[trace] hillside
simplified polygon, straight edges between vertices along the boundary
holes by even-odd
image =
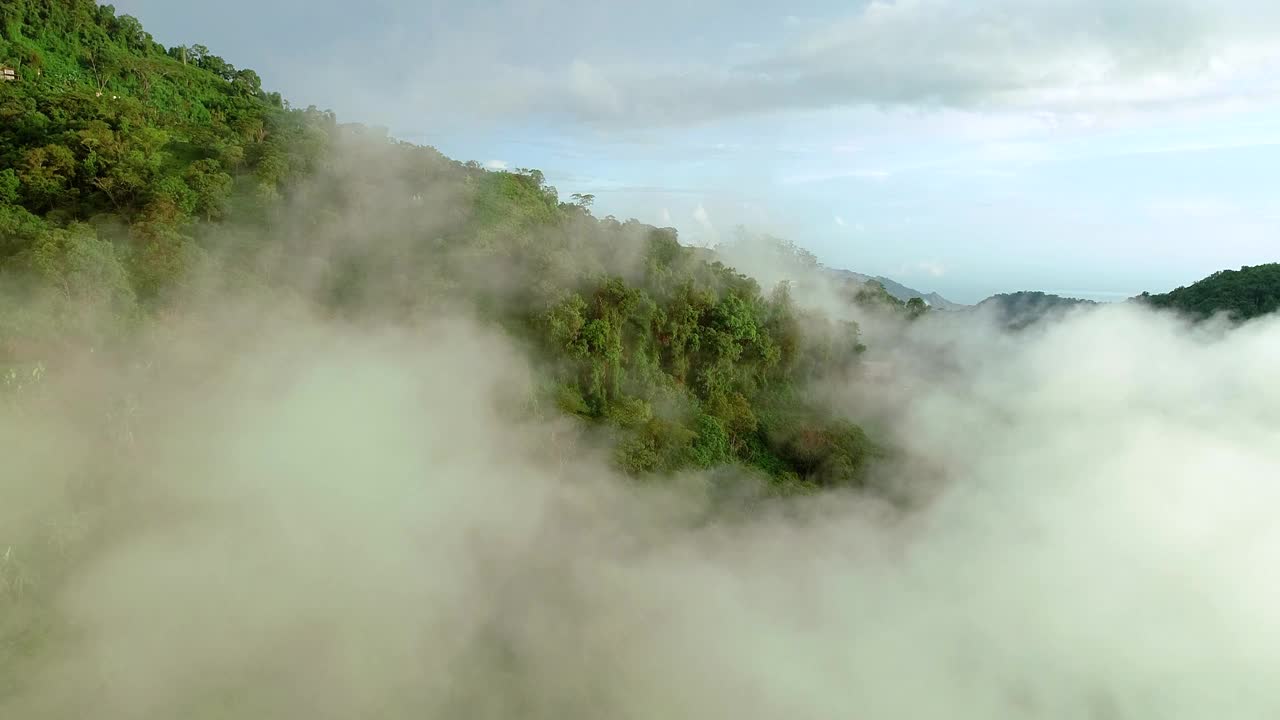
[[[563,201],[538,171],[492,172],[336,119],[327,110],[291,108],[279,94],[265,91],[254,71],[235,67],[203,46],[164,47],[135,20],[88,0],[23,0],[5,5],[0,64],[16,69],[17,81],[0,83],[0,221],[0,370],[54,384],[65,357],[138,352],[127,339],[202,299],[265,296],[304,302],[326,317],[404,323],[463,307],[528,346],[536,359],[543,396],[534,405],[573,416],[610,439],[618,466],[637,476],[732,464],[769,477],[778,493],[861,483],[878,449],[860,428],[832,416],[805,394],[811,381],[851,370],[860,347],[857,324],[829,322],[796,308],[784,287],[772,289],[680,244],[674,231],[590,214],[588,197]]]
[[[1180,287],[1167,293],[1154,295],[1145,292],[1135,300],[1158,308],[1171,309],[1197,319],[1204,319],[1220,313],[1238,321],[1243,321],[1280,311],[1280,262],[1254,266],[1245,266],[1237,270],[1220,271],[1189,286]]]
[[[1016,330],[1028,327],[1043,320],[1055,318],[1078,307],[1086,307],[1098,305],[1093,301],[1066,297],[1035,291],[1022,291],[1013,293],[998,294],[984,300],[973,308],[975,311],[992,313],[997,322],[1007,328]]]

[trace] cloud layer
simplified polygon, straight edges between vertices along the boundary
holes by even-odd
[[[489,718],[706,717],[1102,718],[1195,720],[1224,711],[1237,718],[1269,718],[1280,706],[1272,672],[1280,658],[1274,565],[1280,546],[1272,510],[1280,499],[1280,400],[1270,376],[1280,357],[1280,324],[1271,319],[1234,331],[1191,331],[1175,320],[1116,306],[1015,339],[981,324],[923,324],[883,350],[896,366],[897,380],[885,385],[837,385],[821,389],[844,412],[892,430],[905,462],[883,470],[916,491],[917,508],[904,514],[870,498],[840,495],[742,512],[713,501],[715,475],[638,486],[618,477],[569,427],[523,422],[517,410],[529,387],[521,351],[461,318],[416,330],[363,330],[261,310],[250,332],[225,312],[171,330],[146,382],[154,391],[131,453],[105,462],[82,440],[98,409],[91,402],[38,404],[0,412],[0,446],[8,466],[3,514],[13,561],[29,560],[41,527],[67,528],[76,515],[49,490],[94,466],[119,478],[96,536],[56,535],[72,558],[51,600],[53,640],[32,656],[13,643],[0,648],[10,688],[0,698],[5,716],[130,718],[252,716],[341,718],[370,714]],[[102,396],[128,387],[123,375],[93,377]]]
[[[994,717],[1187,720],[1272,717],[1280,706],[1273,675],[1280,660],[1276,525],[1280,464],[1280,320],[1197,328],[1129,306],[1108,307],[1016,336],[999,332],[981,316],[933,317],[908,326],[865,318],[871,359],[888,365],[880,380],[831,379],[808,390],[897,450],[875,473],[888,495],[841,493],[785,502],[758,499],[753,479],[732,468],[638,481],[620,476],[590,434],[538,405],[528,351],[461,310],[401,315],[401,292],[418,301],[424,287],[394,261],[360,282],[368,311],[345,321],[265,291],[198,293],[147,332],[119,338],[124,347],[63,360],[36,392],[0,397],[0,716],[49,718],[396,717],[567,720],[607,717],[868,718],[983,720]],[[460,201],[398,165],[389,146],[336,148],[330,173],[349,182],[347,211],[298,191],[281,246],[417,248],[416,262],[447,262],[460,283],[504,284],[501,267],[463,264],[422,242]],[[796,291],[797,302],[832,303],[828,295]],[[305,282],[315,269],[285,262]],[[787,273],[775,259],[763,271]]]
[[[1123,111],[1240,99],[1275,100],[1274,71],[1280,58],[1280,14],[1271,3],[1253,0],[1214,4],[1177,0],[1030,0],[876,0],[845,14],[798,19],[733,53],[716,52],[714,43],[690,53],[637,54],[639,48],[623,44],[620,52],[602,53],[597,45],[568,37],[568,48],[581,48],[575,56],[534,66],[500,63],[485,70],[502,79],[502,89],[486,95],[494,110],[506,112],[538,110],[602,124],[677,124],[786,110],[805,110],[857,105],[1020,109],[1068,114]]]

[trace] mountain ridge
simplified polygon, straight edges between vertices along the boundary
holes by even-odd
[[[238,69],[202,45],[164,47],[136,19],[90,0],[24,0],[8,6],[0,34],[0,65],[17,67],[17,80],[0,82],[0,375],[59,380],[49,369],[65,354],[111,358],[148,352],[131,342],[198,299],[218,311],[232,299],[254,302],[289,300],[324,318],[405,325],[459,311],[519,342],[538,371],[533,406],[600,436],[619,470],[634,477],[664,476],[684,470],[729,467],[762,481],[763,494],[809,493],[833,486],[862,487],[882,448],[860,428],[803,392],[816,379],[854,371],[862,349],[858,324],[821,316],[715,258],[679,242],[676,231],[592,214],[588,195],[562,199],[539,170],[496,171],[389,137],[383,130],[339,122],[330,110],[291,108],[278,93],[264,91],[254,70]]]
[[[845,279],[850,279],[863,284],[872,281],[880,283],[890,295],[901,301],[906,302],[918,297],[925,301],[930,307],[941,310],[958,310],[969,306],[948,300],[937,292],[922,292],[904,285],[884,276],[873,276],[842,268],[828,268],[831,272]]]
[[[1199,320],[1206,319],[1217,314],[1225,314],[1233,321],[1244,321],[1280,311],[1280,262],[1251,266],[1245,265],[1236,270],[1220,270],[1188,286],[1182,286],[1163,294],[1143,293],[1130,299],[1156,308],[1173,310]]]

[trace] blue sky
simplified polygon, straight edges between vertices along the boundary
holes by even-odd
[[[596,212],[678,227],[685,242],[712,244],[741,225],[782,235],[812,250],[829,265],[880,275],[966,303],[996,292],[1036,289],[1105,300],[1189,283],[1215,270],[1280,259],[1280,3],[1270,0],[917,0],[766,2],[762,0],[364,0],[231,0],[200,4],[159,0],[118,0],[117,11],[136,15],[161,43],[203,43],[238,66],[252,67],[296,105],[334,109],[342,119],[386,126],[398,137],[435,146],[455,158],[542,169],[562,193],[595,193]]]

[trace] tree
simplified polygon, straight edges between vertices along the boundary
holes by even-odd
[[[33,315],[26,324],[29,333],[96,344],[109,335],[118,321],[130,317],[135,310],[135,297],[126,272],[112,244],[98,237],[93,229],[83,223],[66,227],[42,230],[28,249],[0,267],[9,277],[5,279],[23,281],[27,296],[36,300],[32,304]]]
[[[243,69],[235,72],[233,81],[233,85],[241,92],[248,95],[258,95],[261,91],[261,80],[257,73],[250,69]]]
[[[331,111],[295,110],[277,93],[264,93],[257,72],[237,69],[202,45],[158,49],[135,20],[84,0],[17,0],[0,4],[8,33],[22,42],[0,47],[10,62],[37,52],[57,74],[56,82],[12,84],[0,91],[0,273],[27,278],[40,295],[57,298],[51,327],[83,327],[73,308],[100,307],[147,322],[153,314],[183,311],[175,293],[196,266],[214,283],[260,283],[324,310],[409,320],[467,303],[539,353],[537,371],[555,402],[544,404],[594,424],[613,440],[621,466],[637,475],[720,465],[747,465],[774,478],[777,491],[856,481],[865,455],[859,436],[806,398],[807,384],[846,370],[862,350],[857,324],[828,321],[797,306],[785,285],[770,294],[709,251],[682,246],[676,231],[591,214],[596,196],[579,192],[565,203],[536,168],[493,173],[390,138],[386,131],[339,124]],[[818,269],[816,257],[783,239],[745,236],[791,268]],[[346,140],[360,142],[378,158],[353,170],[333,148]],[[21,316],[33,299],[0,282],[5,323]],[[437,213],[403,202],[403,187],[444,199]],[[889,303],[882,288],[867,298]],[[216,262],[203,263],[205,251],[217,252]]]
[[[0,203],[13,203],[18,200],[20,183],[17,173],[11,167],[0,171]]]
[[[226,210],[234,182],[233,178],[223,171],[218,161],[210,159],[195,161],[190,165],[185,175],[186,184],[190,187],[194,195],[194,211],[203,216],[206,221],[212,221],[222,217]]]
[[[144,50],[150,48],[152,41],[151,35],[144,30],[140,22],[134,17],[130,15],[120,15],[115,18],[115,31],[114,36],[120,39],[126,47],[132,50]]]
[[[23,153],[17,174],[24,196],[24,201],[30,209],[39,211],[49,209],[65,199],[64,193],[71,188],[76,172],[76,159],[72,151],[63,145],[52,144],[41,147],[32,148]]]
[[[1255,266],[1244,266],[1237,270],[1225,270],[1217,272],[1189,286],[1181,287],[1161,295],[1143,294],[1136,299],[1140,302],[1159,308],[1170,308],[1200,321],[1222,312],[1235,321],[1243,321],[1280,311],[1280,262]]]
[[[194,44],[187,50],[187,55],[191,63],[203,68],[203,62],[210,54],[209,48],[201,44]]]

